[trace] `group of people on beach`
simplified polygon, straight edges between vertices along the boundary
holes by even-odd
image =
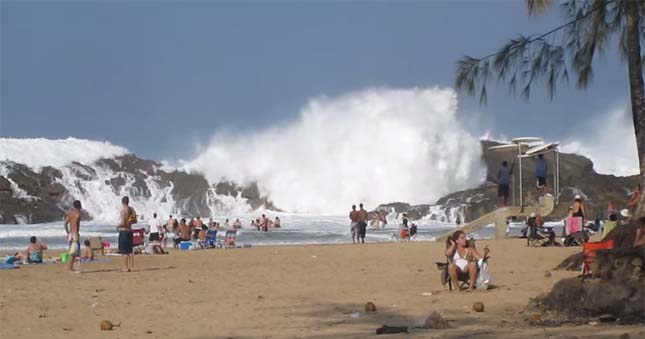
[[[352,208],[349,213],[350,225],[350,231],[352,238],[352,242],[355,244],[364,242],[367,230],[367,221],[369,217],[369,213],[364,208],[363,203],[359,203],[359,210],[356,209],[356,205],[352,205]],[[411,241],[417,233],[417,225],[413,223],[409,224],[409,219],[407,213],[402,213],[402,221],[395,236],[400,241]],[[370,224],[374,229],[383,228],[387,225],[386,215],[377,210],[372,213]]]
[[[82,205],[80,200],[73,201],[73,208],[66,213],[65,217],[64,226],[69,247],[68,254],[69,258],[67,262],[66,269],[69,271],[80,272],[80,261],[90,261],[94,259],[94,252],[90,245],[90,240],[86,239],[82,249],[80,231]],[[125,196],[121,199],[122,206],[120,213],[119,224],[115,227],[118,232],[118,250],[123,258],[122,272],[131,272],[134,268],[133,245],[133,238],[131,228],[137,221],[136,211],[129,204],[129,197]],[[40,262],[42,262],[42,250],[46,250],[47,246],[42,242],[36,243],[36,237],[31,237],[32,244],[28,250],[28,253],[40,253]],[[36,255],[30,254],[31,258],[36,260]]]
[[[349,214],[350,224],[350,231],[352,238],[354,244],[360,243],[364,243],[367,228],[368,212],[364,208],[363,203],[359,204],[360,209],[356,211],[356,205],[352,205],[352,209]]]
[[[171,215],[165,223],[158,217],[157,213],[153,213],[153,217],[148,222],[145,231],[151,243],[158,243],[159,249],[163,254],[170,234],[175,248],[183,241],[204,240],[208,229],[225,230],[242,228],[242,222],[238,218],[231,224],[227,218],[223,225],[210,218],[208,222],[204,223],[199,216],[192,218],[188,221],[184,218],[178,220]],[[137,214],[134,208],[129,205],[129,197],[124,196],[121,201],[122,205],[119,222],[116,228],[118,232],[118,253],[123,256],[122,272],[131,272],[134,268],[133,243],[132,225],[138,222]],[[75,264],[85,257],[93,258],[93,251],[87,239],[85,243],[85,248],[81,250],[80,241],[80,226],[82,205],[80,201],[73,201],[73,208],[66,213],[64,226],[69,244],[69,259],[67,266],[68,271],[74,271]],[[260,218],[251,221],[249,227],[266,232],[271,228],[281,228],[281,220],[277,216],[272,221],[263,214]],[[30,253],[48,249],[43,242],[37,242],[33,236],[33,243],[24,255],[18,256],[34,261],[38,260],[36,255]]]
[[[410,223],[407,213],[403,213],[402,218],[402,222],[399,227],[397,234],[399,241],[411,241],[416,235],[418,230],[416,223]]]
[[[514,162],[509,166],[507,161],[503,161],[497,173],[498,187],[498,197],[500,200],[500,205],[504,207],[508,206],[508,198],[511,190],[510,186],[515,164]],[[539,195],[543,196],[548,193],[547,184],[547,178],[548,164],[542,153],[536,156],[538,157],[533,157],[535,169],[536,183]]]
[[[222,224],[213,220],[212,216],[207,223],[204,223],[199,216],[192,218],[188,221],[182,217],[179,221],[171,215],[164,225],[157,221],[156,212],[152,221],[149,222],[150,241],[160,241],[164,248],[166,244],[167,233],[173,232],[173,242],[175,249],[183,241],[205,240],[209,229],[220,230],[235,230],[240,229],[244,226],[238,217],[232,224],[228,218]],[[272,228],[281,228],[281,222],[280,218],[276,216],[274,221],[266,217],[263,213],[261,217],[251,221],[249,227],[259,231],[267,232]],[[153,232],[158,229],[159,235]]]

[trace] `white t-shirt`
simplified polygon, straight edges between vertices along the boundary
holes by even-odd
[[[161,228],[162,224],[159,218],[154,218],[149,221],[149,232],[152,233],[159,233]]]

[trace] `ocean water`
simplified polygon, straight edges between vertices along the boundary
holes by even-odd
[[[281,229],[272,229],[268,232],[259,232],[249,227],[251,218],[257,218],[257,215],[245,215],[233,216],[229,218],[231,222],[238,218],[242,221],[244,228],[238,231],[237,242],[241,244],[254,246],[273,245],[330,244],[351,243],[350,226],[346,216],[304,215],[279,213],[283,225]],[[0,251],[7,251],[27,248],[30,236],[36,236],[47,244],[50,249],[63,249],[67,246],[64,228],[62,221],[53,223],[12,225],[0,225]],[[116,246],[117,232],[114,225],[107,224],[103,222],[90,222],[81,224],[81,238],[85,239],[94,236],[99,236]],[[422,220],[417,223],[418,227],[417,241],[432,241],[437,236],[454,229],[456,225]],[[366,238],[366,242],[391,242],[396,241],[395,234],[398,230],[398,224],[397,220],[392,220],[384,229],[375,229],[368,226]],[[494,237],[494,228],[492,224],[472,234],[475,239],[485,239]],[[511,226],[511,235],[518,235],[523,224],[514,222]],[[145,227],[145,223],[141,222],[133,226],[139,228]],[[215,220],[223,224],[225,219],[216,217]],[[274,218],[277,214],[271,214],[269,218]],[[223,235],[224,231],[217,234]],[[555,222],[554,226],[560,226]]]

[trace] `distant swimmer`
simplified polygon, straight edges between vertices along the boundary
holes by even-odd
[[[380,211],[376,211],[373,215],[370,224],[373,228],[385,228],[385,225],[387,225],[387,222],[384,216]]]
[[[261,225],[262,231],[267,232],[269,232],[268,231],[270,224],[270,220],[263,214],[261,218]]]
[[[73,208],[66,214],[64,226],[66,231],[68,241],[70,246],[69,249],[69,253],[70,257],[67,264],[67,271],[74,271],[74,263],[76,262],[76,258],[80,256],[81,249],[80,246],[80,232],[81,210],[82,206],[80,200],[73,201]]]
[[[276,216],[275,218],[274,225],[275,228],[281,228],[281,222],[280,218]]]
[[[365,243],[364,239],[366,235],[367,222],[368,216],[368,212],[363,208],[363,204],[361,202],[359,205],[360,209],[358,212],[358,239],[359,237],[361,243]]]
[[[123,272],[131,272],[134,268],[133,245],[133,236],[131,230],[131,226],[137,222],[136,212],[133,208],[129,206],[129,198],[125,195],[122,199],[122,208],[120,214],[120,222],[117,228],[119,232],[118,244],[119,252],[123,257],[123,266],[121,270]]]
[[[236,229],[242,228],[242,224],[240,220],[238,219],[237,218],[233,224],[233,227]]]
[[[350,230],[352,238],[353,243],[356,244],[357,242],[358,219],[358,211],[356,211],[356,206],[352,204],[352,209],[349,214],[349,218],[351,222]]]

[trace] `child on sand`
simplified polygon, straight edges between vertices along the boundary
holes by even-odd
[[[86,262],[94,260],[94,253],[92,249],[90,244],[90,240],[85,240],[84,242],[84,246],[81,253],[80,259],[82,262]]]

